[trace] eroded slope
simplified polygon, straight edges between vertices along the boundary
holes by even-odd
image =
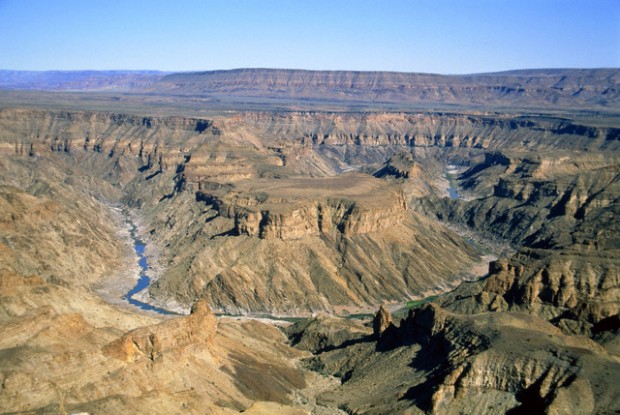
[[[618,411],[618,221],[618,128],[604,119],[593,121],[513,115],[423,113],[413,114],[253,113],[207,120],[198,118],[135,116],[96,112],[0,111],[2,127],[4,234],[9,256],[3,257],[2,301],[4,402],[11,411],[63,409],[112,412],[153,408],[165,413],[184,408],[188,411],[288,410],[309,401],[362,414],[401,411],[429,413],[546,411],[595,413]],[[516,245],[518,254],[493,262],[485,279],[464,284],[436,303],[417,311],[392,327],[384,313],[375,335],[362,323],[326,318],[308,321],[288,331],[292,342],[317,354],[307,366],[342,379],[338,389],[306,395],[312,376],[295,366],[294,360],[307,354],[288,347],[280,331],[258,322],[216,321],[203,301],[190,316],[167,320],[131,315],[102,303],[87,290],[91,283],[114,273],[121,248],[101,200],[123,201],[140,214],[141,234],[160,254],[150,258],[161,272],[150,293],[155,300],[188,308],[199,298],[222,311],[302,313],[318,310],[340,311],[448,288],[449,283],[465,275],[478,252],[453,231],[455,224]],[[447,199],[444,167],[454,163],[463,173],[456,179],[464,200]],[[92,249],[82,249],[83,233],[93,242]],[[37,238],[45,252],[37,256]],[[436,221],[450,220],[451,229]]]

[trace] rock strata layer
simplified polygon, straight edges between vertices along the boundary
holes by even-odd
[[[618,145],[617,70],[531,71],[467,77],[445,77],[405,74],[255,70],[188,74],[116,74],[128,89],[135,80],[141,93],[88,94],[6,91],[0,97],[0,407],[7,413],[342,413],[618,413],[619,310]],[[127,234],[111,206],[122,204],[135,214],[139,237],[145,241],[154,282],[143,299],[192,314],[166,318],[113,306],[92,294],[133,281],[124,265],[134,260]],[[271,324],[244,317],[215,317],[213,312],[315,315],[292,324],[281,321]],[[57,88],[107,85],[98,73],[76,76],[49,74]],[[489,265],[485,278],[476,269],[482,253],[503,253]],[[345,319],[320,313],[369,313],[383,303],[375,318]],[[458,188],[459,198],[448,198],[447,187]]]

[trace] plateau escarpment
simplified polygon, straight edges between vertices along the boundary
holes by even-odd
[[[218,113],[210,117],[154,116],[142,107],[130,111],[0,109],[0,226],[0,324],[3,335],[0,346],[0,406],[14,412],[51,411],[202,413],[333,411],[341,408],[352,413],[486,413],[530,411],[600,413],[619,411],[617,392],[619,285],[618,173],[619,129],[615,117],[582,112],[560,116],[472,111],[363,112],[281,111]],[[116,283],[128,250],[109,204],[123,204],[134,216],[156,280],[142,299],[192,314],[174,317],[134,314],[110,305],[93,295],[93,287]],[[609,70],[597,84],[579,91],[579,83],[594,74],[586,71],[561,81],[553,71],[516,91],[473,88],[472,99],[504,103],[495,95],[534,94],[551,103],[555,89],[560,107],[572,101],[614,110],[615,70]],[[282,331],[259,321],[214,316],[213,312],[303,315],[318,312],[344,313],[374,309],[384,303],[373,322],[326,317],[309,318]],[[480,263],[486,240],[511,243],[515,251],[491,263],[485,278],[470,270]],[[325,79],[302,80],[300,73],[277,73],[263,88],[321,84]],[[171,95],[183,96],[187,87],[176,82],[202,82],[220,74],[168,78]],[[369,81],[385,87],[389,77],[351,79],[346,73],[332,82],[365,90]],[[413,301],[394,318],[388,311],[414,298],[444,293],[427,306]],[[248,72],[250,78],[208,86],[225,92],[266,75]],[[443,97],[446,92],[430,84],[423,92]],[[447,198],[448,179],[461,197]],[[304,369],[296,363],[306,357]]]
[[[468,313],[492,310],[526,310],[554,323],[568,332],[592,335],[600,323],[618,314],[619,271],[616,259],[620,248],[618,236],[620,232],[615,217],[619,212],[618,158],[615,152],[595,152],[580,150],[540,152],[535,155],[507,152],[488,155],[458,177],[466,191],[484,196],[465,201],[447,202],[445,214],[452,221],[466,224],[492,237],[508,239],[521,248],[517,255],[491,264],[489,278],[482,282],[461,287],[447,298],[445,304],[450,309]]]
[[[236,189],[218,199],[214,193],[197,192],[197,198],[215,207],[219,214],[234,220],[233,233],[269,239],[278,238],[284,240],[300,239],[306,236],[324,236],[335,240],[339,235],[348,236],[369,233],[388,229],[401,223],[407,215],[407,207],[402,191],[398,186],[388,185],[381,181],[359,173],[347,173],[336,177],[314,178],[297,178],[273,180],[262,179],[255,181],[237,183]]]
[[[461,75],[383,72],[321,71],[274,69],[245,69],[184,73],[166,73],[150,71],[52,71],[46,72],[0,71],[0,88],[10,90],[12,99],[40,107],[42,97],[56,105],[79,108],[86,104],[94,106],[123,107],[132,110],[146,107],[153,111],[195,111],[206,108],[216,111],[224,109],[288,109],[310,108],[322,111],[333,109],[413,110],[423,108],[502,108],[510,112],[519,107],[547,111],[583,109],[617,110],[619,99],[619,72],[617,68],[599,69],[548,69],[509,71],[496,73]],[[77,95],[76,91],[98,92],[89,96]],[[56,91],[52,96],[40,91]]]
[[[475,251],[445,228],[436,226],[423,216],[414,216],[407,208],[402,191],[398,187],[360,173],[349,173],[335,177],[240,181],[233,187],[199,191],[196,196],[203,210],[191,212],[193,218],[191,225],[184,221],[169,224],[171,235],[183,228],[190,233],[187,240],[174,241],[176,256],[168,266],[169,272],[155,284],[152,291],[159,299],[174,291],[179,298],[206,297],[215,308],[231,312],[255,311],[289,313],[302,313],[314,310],[328,310],[336,306],[366,307],[382,297],[397,301],[425,290],[435,290],[450,283],[464,270],[432,258],[432,252],[450,252],[466,264],[474,260]],[[174,209],[182,208],[173,199],[163,203]],[[167,213],[155,218],[156,225],[167,217]],[[389,252],[389,255],[376,255],[377,250]]]
[[[489,172],[509,170],[526,177],[533,164],[509,155],[531,147],[541,154],[551,148],[600,154],[600,150],[616,151],[615,128],[601,123],[591,125],[549,117],[444,113],[380,113],[358,114],[311,113],[251,113],[209,120],[184,117],[155,117],[92,112],[54,112],[23,110],[3,110],[3,152],[33,159],[50,156],[90,165],[94,174],[124,188],[124,201],[142,211],[142,228],[161,253],[158,265],[163,271],[149,293],[160,301],[187,307],[198,298],[207,298],[217,311],[298,313],[344,306],[367,307],[383,300],[398,301],[447,287],[465,274],[475,259],[475,250],[445,228],[409,209],[438,198],[445,160],[483,160],[463,177],[463,186],[478,195],[492,189],[498,195],[507,194],[508,175],[495,185]],[[483,229],[494,221],[478,221],[482,210],[455,202],[454,215],[447,210],[444,215]],[[498,216],[493,235],[508,236],[498,230],[513,223]],[[603,167],[616,163],[593,155],[588,163]],[[519,189],[520,197],[536,197],[536,190]],[[601,195],[591,185],[583,194]],[[386,179],[381,180],[365,175],[364,171]],[[485,206],[483,198],[470,205]],[[512,210],[498,209],[499,216]],[[350,169],[362,172],[342,174]]]
[[[618,69],[569,70],[530,70],[483,74],[445,76],[432,74],[381,72],[318,71],[266,69],[241,69],[229,71],[215,71],[171,74],[161,77],[150,90],[181,95],[204,95],[291,99],[320,100],[326,105],[331,101],[337,102],[380,103],[442,105],[451,104],[474,106],[547,107],[594,107],[617,106],[619,75]]]

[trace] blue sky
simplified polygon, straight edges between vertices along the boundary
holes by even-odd
[[[378,70],[456,74],[532,68],[585,67],[620,67],[620,0],[356,0],[239,0],[204,1],[184,0],[171,1],[97,0],[0,0],[0,68],[21,70],[148,69],[175,71],[226,69],[252,67],[351,70]]]

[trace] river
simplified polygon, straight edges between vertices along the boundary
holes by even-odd
[[[446,168],[445,173],[449,183],[449,187],[447,189],[450,199],[458,199],[459,195],[458,191],[456,187],[456,182],[455,177],[458,173],[457,167],[453,165],[448,165]]]
[[[129,228],[131,237],[134,244],[134,249],[138,257],[141,272],[138,280],[135,286],[125,294],[124,299],[134,306],[138,307],[143,310],[151,311],[166,315],[176,315],[177,313],[158,307],[149,304],[135,299],[133,296],[148,288],[152,279],[147,275],[148,269],[148,263],[145,254],[145,243],[136,236],[136,226],[132,223],[127,214],[125,215]],[[456,185],[455,177],[458,173],[457,166],[452,165],[448,165],[445,171],[446,177],[449,183],[447,190],[451,199],[459,199],[459,194]],[[263,314],[255,316],[257,318],[281,320],[286,318]],[[229,315],[224,313],[219,315]],[[294,317],[295,320],[300,317]],[[366,314],[361,315],[366,316]]]
[[[145,303],[134,298],[134,295],[146,289],[150,285],[151,279],[147,274],[148,268],[148,263],[145,254],[145,244],[136,235],[136,227],[129,219],[126,215],[131,237],[134,244],[134,249],[138,257],[138,262],[140,269],[140,276],[135,286],[125,294],[124,299],[134,306],[138,307],[143,310],[152,311],[160,314],[169,315],[179,314],[168,310]]]

